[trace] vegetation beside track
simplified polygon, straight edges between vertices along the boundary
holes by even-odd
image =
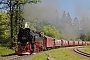
[[[83,58],[79,56],[77,56],[70,52],[68,48],[59,48],[61,49],[56,49],[45,52],[45,53],[50,55],[50,57],[56,60],[83,60]],[[41,59],[46,60],[47,58],[47,57],[43,52],[43,54],[39,54],[39,55],[34,57],[34,58],[31,59],[33,60],[43,60]]]
[[[11,55],[15,53],[14,50],[9,49],[6,47],[0,47],[0,58],[3,57]]]
[[[88,46],[87,46],[83,49],[81,49],[85,52],[89,53],[90,55],[90,45]]]

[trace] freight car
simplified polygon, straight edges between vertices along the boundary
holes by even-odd
[[[46,36],[41,35],[41,33],[36,31],[31,30],[29,27],[29,23],[26,23],[25,26],[25,28],[20,28],[18,36],[17,47],[16,45],[15,50],[16,54],[20,55],[21,54],[32,54],[34,52],[38,52],[51,49],[62,47],[78,46],[86,45],[90,45],[90,42],[88,41],[74,41],[66,40],[60,39],[62,40],[54,38]]]
[[[49,37],[45,36],[44,39],[45,37],[44,43],[44,47],[46,50],[54,48],[65,47],[78,46],[90,45],[90,41],[76,41],[66,40],[62,40],[56,39]]]

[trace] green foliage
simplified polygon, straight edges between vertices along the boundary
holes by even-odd
[[[10,21],[8,17],[8,14],[0,12],[0,43],[2,43],[3,44],[8,42],[10,38],[10,26],[9,25]]]
[[[33,19],[29,21],[30,23],[30,29],[34,30],[35,32],[36,30],[36,23],[37,21]]]
[[[61,34],[60,37],[60,39],[67,39],[67,37],[65,35]]]
[[[58,30],[53,26],[52,26],[46,21],[38,22],[37,20],[33,19],[29,21],[30,23],[30,29],[34,30],[35,31],[40,31],[42,35],[44,35],[56,38],[60,38],[60,34]],[[63,37],[64,39],[66,38],[64,37]]]
[[[0,47],[0,57],[4,57],[10,55],[10,54],[14,54],[15,53],[14,50],[9,49],[6,47]]]
[[[46,21],[39,21],[36,19],[31,19],[30,21],[29,19],[30,25],[30,29],[37,31],[42,31],[44,27],[44,26],[51,25]]]
[[[36,23],[36,28],[38,31],[42,31],[45,25],[46,26],[51,24],[46,21],[41,21]]]
[[[83,34],[80,35],[80,39],[84,41],[90,41],[90,32]]]
[[[41,4],[42,0],[31,0],[29,1],[35,3],[40,2]]]
[[[2,13],[0,12],[0,45],[1,43],[8,43],[8,42],[12,42],[12,40],[15,42],[17,40],[17,34],[18,34],[18,31],[21,26],[24,26],[24,19],[22,15],[23,15],[23,6],[24,6],[24,4],[26,4],[26,3],[31,3],[32,4],[32,3],[38,3],[38,2],[41,2],[41,0],[6,0],[4,1],[4,0],[2,0],[0,1],[1,2],[0,5],[3,4],[1,7],[4,7],[4,8],[2,8],[4,10],[5,9],[5,12],[7,10],[7,13]],[[10,36],[13,36],[11,37],[12,38],[12,40],[10,39]],[[33,26],[31,26],[35,30],[35,28]],[[3,4],[5,2],[5,3],[8,3],[8,4]],[[10,26],[11,24],[10,23],[12,23],[12,26]],[[11,43],[8,44],[9,46]],[[11,1],[11,4],[10,4],[10,1]],[[11,11],[9,9],[11,8]],[[10,4],[11,6],[8,5]],[[11,33],[12,35],[9,34]],[[2,2],[4,2],[2,3]],[[11,32],[10,31],[11,30]],[[11,22],[12,21],[12,22]],[[6,45],[7,45],[7,44]]]
[[[40,2],[41,4],[42,0],[19,0],[19,2],[23,2],[30,3],[36,3]]]
[[[42,31],[43,34],[44,32],[44,35],[55,38],[60,38],[60,35],[58,30],[53,26],[47,25],[46,27],[45,25]]]

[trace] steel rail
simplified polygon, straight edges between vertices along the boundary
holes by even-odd
[[[90,54],[82,51],[77,48],[74,48],[73,51],[79,54],[90,58]]]

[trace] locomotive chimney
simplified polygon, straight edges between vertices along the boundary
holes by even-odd
[[[28,22],[25,23],[25,28],[29,28],[30,23]]]

